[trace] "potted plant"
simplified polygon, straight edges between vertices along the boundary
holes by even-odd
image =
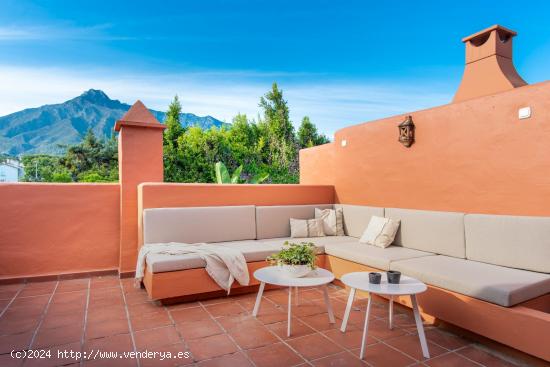
[[[306,276],[310,271],[315,269],[316,253],[315,247],[313,243],[309,243],[303,242],[299,244],[286,242],[283,244],[283,249],[278,253],[268,256],[266,260],[272,265],[277,265],[287,276],[296,278]]]

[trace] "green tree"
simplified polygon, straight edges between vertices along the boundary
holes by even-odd
[[[164,155],[164,176],[166,181],[179,181],[184,178],[185,174],[182,170],[181,160],[178,154],[178,140],[186,131],[181,124],[181,117],[182,107],[178,96],[176,95],[170,104],[166,114],[165,123],[167,127],[164,133],[163,143]]]
[[[272,89],[261,98],[259,105],[263,110],[263,119],[259,124],[260,134],[264,137],[266,144],[263,153],[265,162],[270,168],[270,177],[272,182],[277,183],[293,183],[298,182],[298,146],[292,123],[289,116],[289,111],[287,102],[283,96],[283,91],[279,89],[276,83],[273,83]]]
[[[70,182],[72,181],[70,173],[65,167],[60,164],[60,159],[59,157],[42,154],[36,155],[27,155],[22,157],[22,162],[24,169],[24,174],[21,181],[28,182]]]
[[[310,120],[308,116],[305,116],[302,121],[297,133],[298,143],[301,149],[311,147],[328,143],[329,139],[323,134],[319,134],[317,128]]]
[[[92,130],[89,130],[81,143],[68,147],[64,155],[60,157],[48,155],[29,155],[21,157],[24,168],[24,174],[23,181],[52,182],[112,182],[118,180],[118,157],[117,142],[113,135],[109,140],[101,140],[96,137]]]

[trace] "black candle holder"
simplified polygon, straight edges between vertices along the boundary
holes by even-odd
[[[400,282],[401,272],[397,271],[393,271],[389,270],[391,271],[387,271],[387,275],[388,283],[393,284],[399,284]]]
[[[369,275],[369,283],[374,284],[380,284],[381,280],[381,273],[375,272],[370,272]]]

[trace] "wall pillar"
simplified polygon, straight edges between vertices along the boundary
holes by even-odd
[[[120,197],[120,246],[119,269],[120,273],[129,273],[135,270],[138,244],[138,220],[137,187],[141,182],[163,182],[163,132],[165,128],[148,110],[141,101],[137,101],[130,109],[115,125],[115,131],[119,132],[118,139],[118,150]]]

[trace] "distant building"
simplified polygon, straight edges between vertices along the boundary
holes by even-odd
[[[8,159],[0,163],[0,182],[18,182],[23,175],[23,167],[20,161],[15,159]]]

